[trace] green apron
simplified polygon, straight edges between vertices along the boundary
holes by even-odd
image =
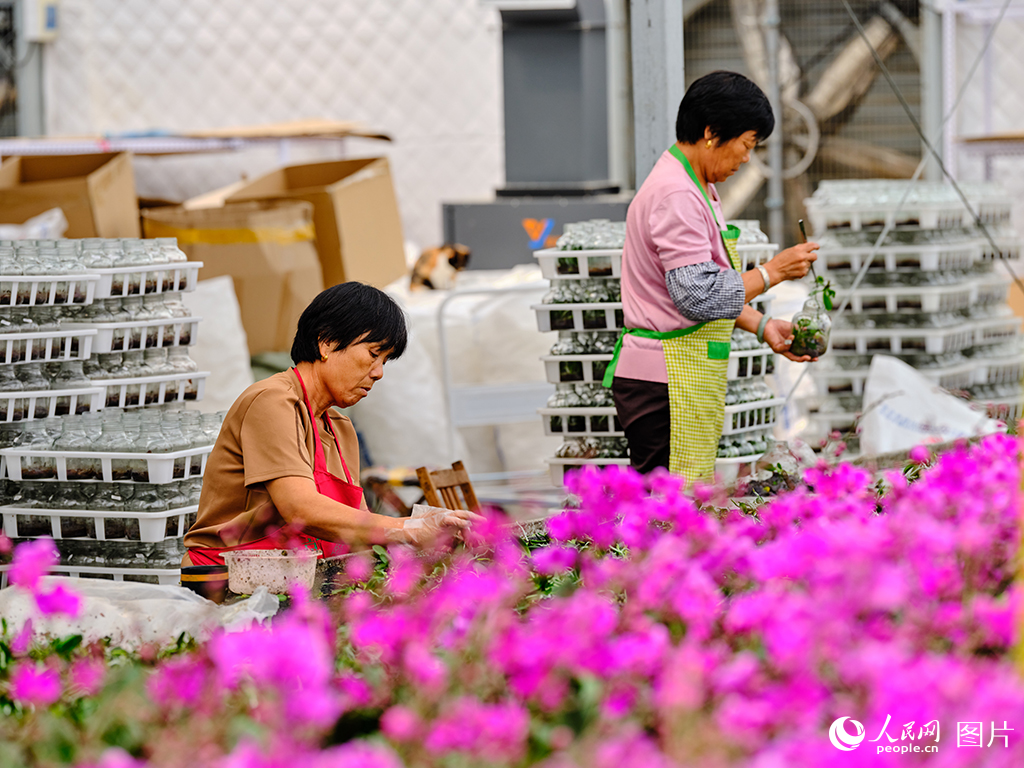
[[[603,381],[604,386],[611,387],[625,334],[661,340],[666,362],[670,415],[670,472],[685,477],[689,487],[697,480],[709,480],[713,477],[715,461],[724,420],[724,406],[731,341],[735,320],[723,319],[702,322],[688,328],[665,332],[657,332],[646,329],[624,329],[618,340]],[[702,193],[719,228],[732,268],[739,270],[740,262],[736,246],[740,230],[732,225],[722,230],[707,194],[699,183],[690,163],[676,144],[668,150],[679,160]]]

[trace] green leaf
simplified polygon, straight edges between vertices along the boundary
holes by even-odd
[[[81,645],[83,638],[82,634],[76,634],[60,640],[55,640],[52,647],[55,654],[63,658],[68,659],[75,649]]]
[[[380,558],[386,563],[389,563],[390,561],[386,548],[378,544],[372,545],[372,551]]]

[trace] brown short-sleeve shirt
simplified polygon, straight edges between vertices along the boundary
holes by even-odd
[[[285,523],[271,501],[264,483],[274,479],[291,476],[305,477],[313,481],[314,433],[298,379],[291,369],[256,383],[240,395],[228,412],[206,467],[197,520],[183,539],[186,547],[223,548],[246,543],[262,537]],[[356,432],[349,418],[329,409],[331,421],[341,447],[340,455],[324,418],[319,421],[317,432],[325,453],[327,470],[340,478],[346,478],[342,456],[355,484],[359,484],[359,452]]]

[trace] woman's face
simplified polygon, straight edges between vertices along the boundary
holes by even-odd
[[[350,407],[366,396],[376,381],[383,377],[383,366],[387,359],[389,353],[381,351],[381,345],[377,343],[368,343],[358,340],[344,349],[330,352],[325,345],[321,345],[323,351],[327,352],[328,358],[326,362],[321,362],[322,379],[330,394],[335,405],[342,408]]]
[[[706,180],[710,183],[717,183],[723,181],[733,175],[741,165],[749,161],[751,152],[757,145],[756,131],[750,130],[727,142],[720,143],[714,138],[712,147],[708,153],[708,161],[706,165]]]

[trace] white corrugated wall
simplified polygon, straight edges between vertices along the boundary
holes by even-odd
[[[504,179],[501,97],[500,24],[497,12],[473,0],[63,0],[61,36],[45,48],[45,96],[47,129],[52,136],[132,131],[198,129],[319,117],[360,121],[393,137],[393,143],[348,139],[343,150],[351,157],[385,153],[390,159],[407,239],[423,247],[441,242],[441,201],[486,198]],[[179,200],[268,170],[285,160],[275,147],[239,153],[187,158],[137,159],[139,194]],[[339,157],[338,146],[291,143],[289,162]]]

